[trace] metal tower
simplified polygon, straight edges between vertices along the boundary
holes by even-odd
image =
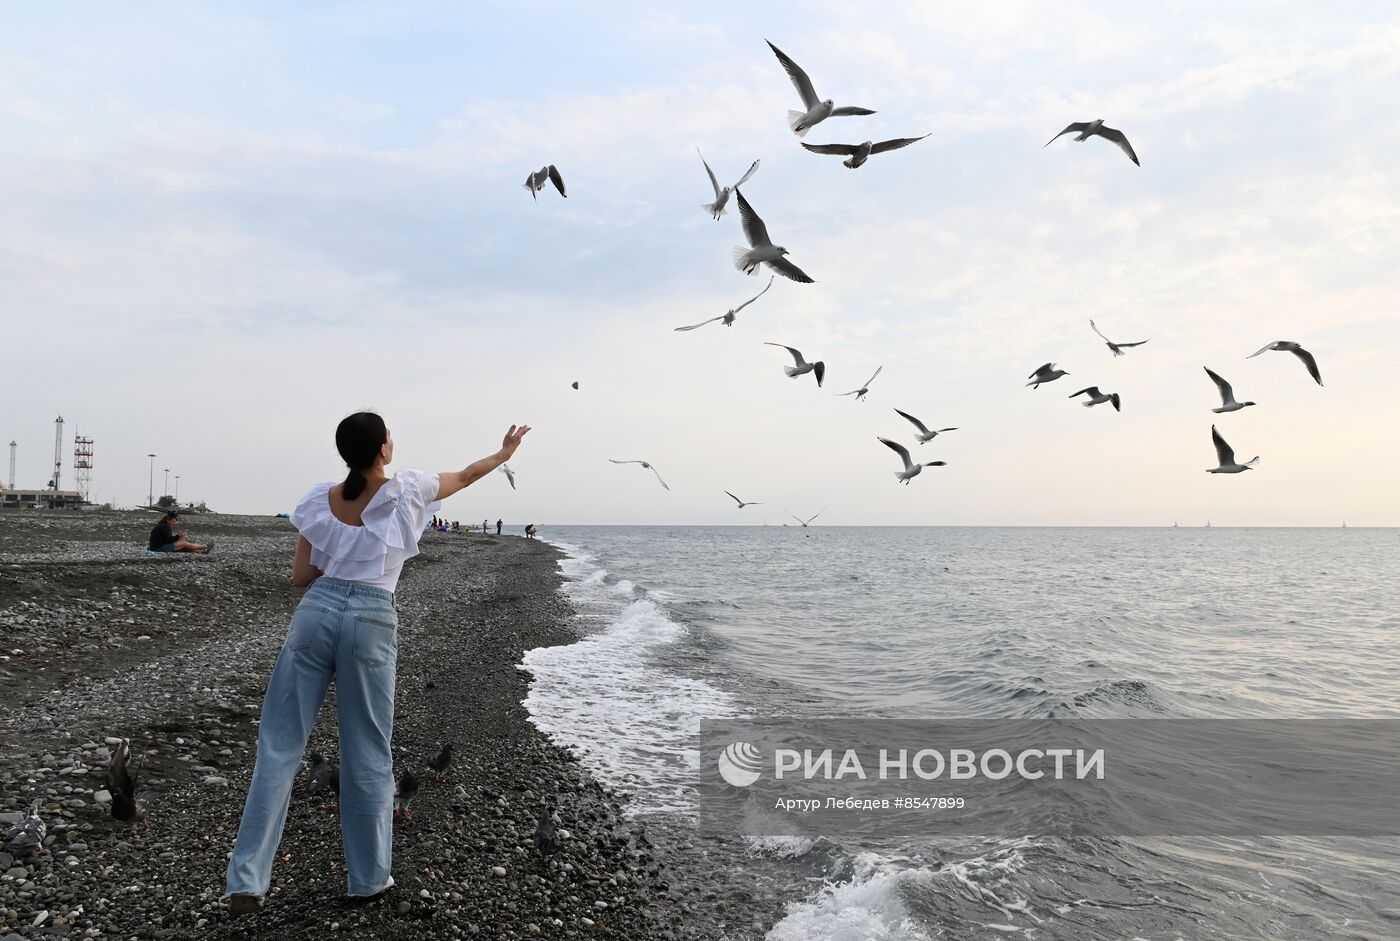
[[[64,419],[60,414],[55,422],[56,430],[54,460],[54,470],[50,485],[51,489],[57,492],[60,486],[62,442]]]
[[[75,487],[84,503],[90,502],[91,477],[93,456],[93,439],[89,437],[75,436],[74,466],[75,476]]]
[[[8,486],[13,491],[15,484],[16,452],[17,448],[17,444],[13,439],[9,445],[10,452],[9,457],[9,469]]]

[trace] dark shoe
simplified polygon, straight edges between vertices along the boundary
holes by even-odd
[[[261,897],[253,894],[235,894],[228,899],[228,909],[230,916],[234,917],[258,912],[262,906],[263,902]]]
[[[395,891],[395,886],[391,884],[373,895],[352,895],[341,897],[341,908],[354,909],[362,908],[382,902],[390,898]]]

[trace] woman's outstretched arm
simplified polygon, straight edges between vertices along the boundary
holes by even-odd
[[[520,444],[522,439],[531,428],[527,425],[512,425],[504,437],[500,451],[476,461],[459,471],[439,472],[439,488],[436,500],[443,500],[472,484],[510,459]]]

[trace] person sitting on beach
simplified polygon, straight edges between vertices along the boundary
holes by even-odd
[[[297,608],[268,683],[259,720],[256,760],[236,840],[227,866],[225,899],[233,916],[258,911],[267,892],[301,758],[331,680],[335,680],[340,742],[340,815],[350,904],[362,904],[392,888],[391,859],[395,786],[391,745],[398,643],[394,592],[404,563],[419,553],[418,541],[442,501],[494,471],[514,454],[530,426],[510,426],[498,451],[459,470],[433,473],[407,469],[389,477],[384,470],[394,456],[394,442],[381,416],[371,412],[357,412],[341,421],[335,432],[336,447],[349,469],[344,481],[317,484],[301,499],[290,519],[299,532],[292,571],[293,585],[308,588]]]
[[[179,517],[177,511],[171,510],[154,526],[151,532],[148,547],[151,551],[162,552],[181,552],[208,553],[212,548],[212,543],[206,545],[188,541],[186,533],[174,530],[174,524],[178,522]]]

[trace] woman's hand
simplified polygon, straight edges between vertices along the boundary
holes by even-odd
[[[523,438],[531,430],[529,425],[512,425],[504,437],[499,451],[492,455],[474,462],[462,470],[439,473],[439,488],[436,499],[444,500],[495,470],[515,453]]]
[[[530,429],[529,425],[512,425],[504,437],[500,453],[506,461],[515,453],[523,438]]]

